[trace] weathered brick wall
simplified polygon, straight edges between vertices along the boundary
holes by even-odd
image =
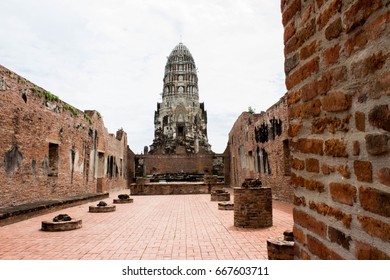
[[[144,176],[154,174],[177,173],[183,172],[184,173],[211,174],[213,169],[213,154],[191,154],[189,155],[146,155],[140,156],[143,158],[144,168]]]
[[[294,228],[295,244],[295,258],[303,259],[390,259],[390,140],[390,95],[389,48],[390,28],[388,23],[390,18],[389,2],[380,0],[367,1],[363,0],[318,0],[314,1],[282,0],[281,5],[284,29],[286,86],[288,90],[288,100],[292,157],[292,182],[295,188]]]
[[[254,157],[258,164],[259,168],[260,178],[264,186],[268,186],[272,188],[273,198],[288,202],[293,202],[293,189],[290,183],[290,152],[288,136],[287,105],[285,97],[282,97],[277,103],[272,106],[264,113],[262,113],[254,123],[255,128],[256,152],[258,158]]]
[[[226,177],[232,187],[240,187],[246,178],[259,178],[265,186],[271,187],[273,198],[289,202],[293,202],[293,189],[290,184],[290,154],[288,140],[287,104],[284,96],[275,104],[266,111],[259,114],[253,114],[246,112],[242,113],[233,126],[229,134],[229,141],[228,146],[229,152],[224,153],[230,157],[230,167],[225,169],[230,174]]]
[[[254,123],[257,119],[259,114],[252,114],[248,112],[243,112],[235,122],[229,134],[228,148],[230,152],[225,152],[230,158],[230,168],[227,169],[230,171],[230,181],[229,183],[231,187],[240,187],[246,178],[257,178],[259,175],[254,166],[255,162],[254,160],[248,161],[248,153],[252,151],[252,158],[256,147]]]
[[[99,114],[95,111],[81,111],[62,101],[54,95],[0,65],[0,207],[15,205],[40,200],[70,196],[86,193],[102,192],[117,188],[123,188],[127,186],[127,177],[123,171],[128,165],[128,156],[127,137],[124,132],[119,136],[109,135]]]

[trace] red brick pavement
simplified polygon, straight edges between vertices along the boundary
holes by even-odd
[[[271,238],[281,237],[284,231],[293,227],[292,210],[292,205],[274,201],[273,206],[273,226],[265,229],[249,229],[237,228],[233,226],[234,211],[218,210],[218,202],[210,202],[210,195],[170,195],[168,196],[132,196],[134,203],[128,204],[116,204],[116,211],[108,213],[88,213],[88,206],[98,204],[95,202],[65,209],[6,226],[0,227],[0,259],[5,260],[33,260],[37,259],[46,260],[93,260],[97,259],[108,260],[112,259],[117,260],[177,260],[181,259],[194,260],[200,260],[267,259],[266,239]],[[45,232],[40,230],[42,221],[51,219],[62,212],[68,214],[73,218],[82,219],[83,225],[81,229],[63,232]],[[113,193],[105,201],[110,204],[121,192]]]

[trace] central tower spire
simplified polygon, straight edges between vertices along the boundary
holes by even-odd
[[[207,113],[204,109],[204,104],[199,102],[197,69],[193,57],[186,46],[180,42],[172,51],[167,59],[163,81],[162,103],[157,103],[157,109],[154,120],[155,128],[155,134],[153,143],[150,147],[150,153],[155,154],[184,154],[207,153],[212,152],[207,137]]]

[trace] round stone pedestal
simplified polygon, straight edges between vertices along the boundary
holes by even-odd
[[[106,206],[89,206],[89,212],[94,213],[101,213],[112,212],[116,210],[116,206],[114,205],[108,205]]]
[[[61,221],[57,222],[51,221],[43,221],[41,230],[44,231],[52,231],[50,232],[59,231],[65,231],[77,229],[82,227],[82,220],[79,220],[73,219],[69,221]]]
[[[272,197],[271,188],[267,187],[262,187],[258,188],[234,188],[234,226],[238,227],[249,228],[260,228],[269,227],[273,225],[272,218]]]
[[[133,203],[133,199],[131,198],[121,199],[117,198],[119,199],[114,199],[113,202],[115,204],[120,204],[129,203]]]
[[[114,205],[115,204],[132,203],[133,201],[133,199],[127,194],[122,194],[118,195],[118,198],[113,200]]]

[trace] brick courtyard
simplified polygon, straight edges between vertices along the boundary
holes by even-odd
[[[194,260],[222,260],[245,259],[250,260],[267,259],[266,239],[274,237],[281,237],[286,229],[291,230],[293,225],[292,212],[292,205],[274,201],[273,206],[273,226],[265,229],[249,229],[237,228],[233,226],[233,211],[218,210],[218,202],[210,202],[210,195],[200,195],[136,196],[132,196],[135,203],[116,205],[116,212],[104,213],[88,213],[88,207],[98,202],[93,202],[43,215],[10,225],[0,227],[1,244],[0,251],[0,259],[33,260],[37,259],[46,260],[93,260],[97,259],[108,260],[112,259],[117,260],[177,260],[181,259]],[[82,219],[83,225],[81,229],[63,232],[45,232],[40,230],[42,221],[49,220],[61,213],[66,213],[73,218]],[[105,201],[110,204],[122,192],[111,193]]]

